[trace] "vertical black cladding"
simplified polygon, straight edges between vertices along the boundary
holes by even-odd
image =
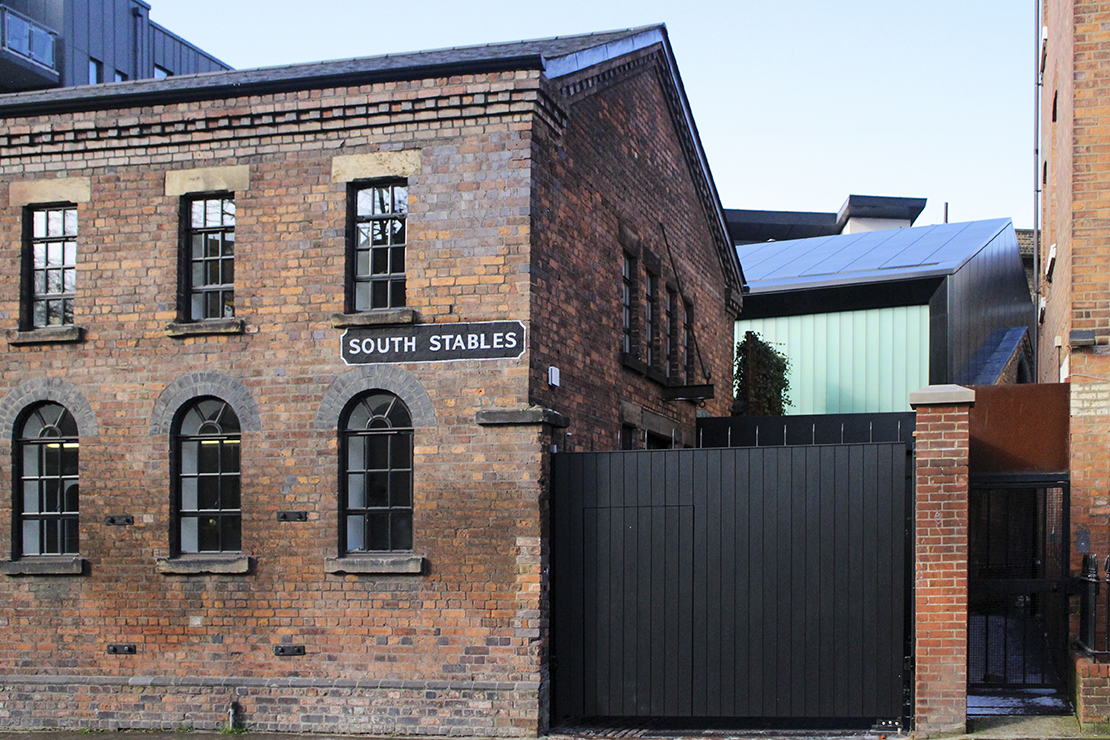
[[[814,720],[842,720],[854,726],[903,716],[908,514],[905,444],[881,443],[799,447],[743,448],[558,454],[554,464],[553,719],[595,717],[776,720],[801,727]]]

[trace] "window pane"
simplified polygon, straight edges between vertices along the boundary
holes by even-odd
[[[238,473],[240,470],[239,452],[240,446],[233,441],[225,441],[221,446],[221,470],[225,473]]]
[[[75,554],[79,552],[78,526],[79,522],[73,519],[67,519],[62,522],[64,543],[63,546],[63,553],[68,554]]]
[[[57,210],[51,210],[47,212],[47,236],[63,236],[64,232],[63,215],[61,211]]]
[[[362,509],[366,507],[365,484],[365,478],[363,474],[359,473],[348,473],[347,506],[350,509]]]
[[[365,519],[362,515],[352,515],[347,517],[347,539],[346,546],[349,551],[358,551],[365,550],[365,537],[364,533]]]
[[[238,551],[241,549],[240,516],[225,516],[221,518],[221,546],[224,551]]]
[[[222,476],[221,483],[220,505],[223,510],[236,510],[240,509],[240,478],[236,475]]]
[[[391,306],[399,308],[406,306],[406,284],[402,281],[393,281],[391,295]]]
[[[381,215],[389,212],[390,202],[389,187],[377,187],[371,189],[372,197],[372,215]]]
[[[405,247],[393,247],[390,251],[391,256],[390,258],[391,262],[390,269],[391,273],[403,273],[405,270]]]
[[[408,190],[407,185],[398,185],[393,187],[394,203],[394,211],[400,213],[407,213],[408,205]]]
[[[61,509],[61,493],[60,482],[56,479],[47,479],[42,482],[42,505],[44,513],[60,513]]]
[[[191,226],[194,228],[200,228],[204,227],[204,201],[199,200],[191,202]]]
[[[63,279],[62,277],[62,292],[67,295],[75,293],[75,270],[71,269],[62,270]]]
[[[394,469],[407,469],[411,467],[411,446],[410,437],[406,434],[397,434],[392,437],[390,466]],[[400,426],[408,426],[408,424],[404,424]]]
[[[370,238],[370,224],[361,224],[357,227],[356,246],[361,248],[367,246]]]
[[[198,472],[203,473],[214,473],[219,471],[219,441],[215,440],[204,440],[199,444],[198,467]]]
[[[389,474],[385,472],[368,473],[366,477],[367,483],[367,507],[385,507],[389,505],[388,489],[389,481]]]
[[[181,536],[180,548],[182,553],[195,553],[199,551],[198,530],[198,519],[195,517],[182,517],[180,522]]]
[[[403,403],[398,402],[389,410],[389,418],[393,427],[402,428],[412,426],[411,417],[407,409]],[[411,445],[411,435],[405,435],[407,440],[406,444]]]
[[[234,260],[225,258],[220,261],[221,267],[219,282],[226,285],[234,285]]]
[[[78,472],[78,449],[75,443],[67,443],[63,444],[61,458],[61,474],[68,477],[76,476]]]
[[[390,473],[391,485],[391,498],[390,505],[396,507],[412,507],[411,482],[411,474],[407,471],[401,471]]]
[[[36,445],[28,444],[23,447],[23,475],[28,477],[39,475],[39,447]],[[34,435],[26,434],[26,427],[32,425],[28,423],[25,427],[24,437],[33,436],[37,436],[37,428]]]
[[[40,506],[39,485],[37,481],[25,481],[23,488],[23,505],[22,510],[24,514],[31,514],[40,513]]]
[[[398,513],[396,512],[391,515],[391,548],[395,550],[412,550],[412,513]]]
[[[62,244],[63,254],[63,261],[66,266],[74,266],[76,263],[76,242],[65,242]]]
[[[42,554],[40,538],[40,533],[39,520],[24,520],[22,528],[22,544],[23,552],[29,555]]]
[[[205,214],[204,225],[207,227],[217,227],[222,225],[223,210],[222,205],[222,201],[218,199],[204,201]]]
[[[41,545],[41,554],[60,554],[60,540],[59,522],[55,521],[42,521],[41,526],[43,537]]]
[[[185,474],[195,474],[197,471],[197,452],[199,443],[194,441],[183,441],[181,444],[181,458],[182,472]]]
[[[365,469],[364,463],[365,457],[365,439],[360,437],[350,437],[347,446],[347,469],[350,471],[359,471]]]
[[[384,246],[388,245],[388,234],[385,221],[375,221],[371,223],[371,246]]]
[[[220,508],[220,480],[218,476],[210,476],[201,476],[196,479],[198,492],[198,509],[203,510],[214,510]]]
[[[390,437],[385,435],[373,435],[365,438],[368,450],[368,462],[367,469],[376,470],[383,470],[389,468],[389,443]]]
[[[368,540],[367,545],[367,550],[390,550],[390,545],[389,532],[390,534],[389,514],[385,513],[377,513],[367,515]]]
[[[41,238],[46,236],[46,221],[47,217],[46,212],[41,210],[33,212],[33,238]],[[37,244],[36,246],[36,254],[37,252]]]
[[[361,311],[370,309],[370,283],[362,282],[355,284],[355,311]]]
[[[43,449],[44,476],[56,476],[60,474],[61,470],[61,444],[57,442],[47,443]]]
[[[210,233],[205,235],[204,234],[203,257],[219,257],[222,249],[222,241],[220,233]]]
[[[73,236],[77,234],[77,213],[76,209],[66,209],[64,212],[64,234],[68,236]]]
[[[388,307],[388,282],[384,281],[379,281],[372,284],[372,308],[383,308]]]
[[[68,480],[63,483],[65,491],[63,506],[63,511],[69,513],[77,513],[79,510],[79,484],[73,480]]]
[[[197,528],[198,548],[200,552],[208,552],[219,551],[220,547],[220,528],[219,519],[214,516],[197,517]]]
[[[231,290],[221,292],[223,310],[222,314],[226,319],[234,316],[233,294]]]
[[[182,478],[180,482],[181,490],[181,509],[184,511],[196,511],[198,507],[197,478]]]
[[[205,294],[201,293],[194,293],[191,300],[191,318],[195,320],[205,318],[204,308],[205,302]]]

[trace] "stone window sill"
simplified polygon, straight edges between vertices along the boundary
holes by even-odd
[[[85,560],[75,556],[30,556],[21,559],[8,561],[0,561],[0,573],[10,576],[46,575],[53,576],[82,576],[85,571]]]
[[[333,328],[349,328],[417,324],[419,316],[416,311],[410,308],[393,308],[391,309],[376,309],[364,312],[354,313],[334,313],[331,317],[331,324]]]
[[[75,325],[67,325],[37,328],[23,331],[8,331],[8,343],[15,346],[54,343],[72,343],[83,342],[85,332],[83,328]]]
[[[325,572],[332,574],[386,574],[421,575],[424,570],[425,560],[424,556],[411,553],[382,553],[380,554],[359,554],[335,558],[326,558],[325,563]]]
[[[164,330],[167,337],[178,338],[193,336],[211,335],[244,334],[246,325],[242,319],[210,319],[196,322],[174,322],[167,324]]]
[[[193,575],[206,574],[246,574],[251,572],[251,558],[247,555],[235,553],[231,554],[211,553],[204,554],[188,554],[173,558],[158,558],[157,563],[157,572],[165,574]]]

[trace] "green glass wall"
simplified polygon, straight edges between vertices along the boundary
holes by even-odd
[[[819,414],[909,411],[908,394],[929,385],[929,307],[915,306],[736,321],[734,338],[739,341],[747,330],[754,331],[790,358],[790,395],[792,403],[786,414]]]

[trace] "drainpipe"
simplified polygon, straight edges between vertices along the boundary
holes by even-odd
[[[1033,198],[1034,202],[1033,215],[1034,277],[1034,317],[1032,339],[1034,349],[1033,376],[1039,383],[1039,353],[1041,281],[1040,238],[1039,217],[1040,213],[1041,179],[1040,145],[1040,105],[1043,80],[1041,65],[1042,51],[1042,25],[1040,16],[1041,0],[1034,0],[1035,41],[1034,130],[1034,158],[1033,167],[1034,183]]]

